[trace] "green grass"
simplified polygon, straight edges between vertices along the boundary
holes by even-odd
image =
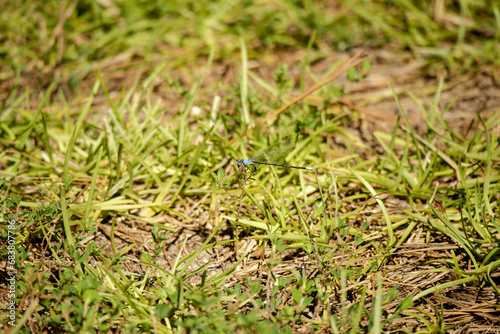
[[[498,6],[489,1],[465,1],[450,3],[419,1],[415,3],[400,0],[388,4],[384,1],[341,1],[342,5],[331,6],[321,3],[314,5],[290,1],[264,1],[258,5],[250,1],[239,2],[211,1],[167,1],[163,2],[115,1],[104,7],[93,1],[67,2],[63,9],[58,1],[26,1],[21,7],[16,0],[3,3],[0,23],[1,41],[0,55],[3,61],[2,78],[30,75],[32,79],[46,84],[48,79],[66,84],[77,90],[82,80],[99,68],[104,69],[114,62],[135,59],[128,67],[144,62],[149,66],[160,61],[168,62],[172,66],[182,68],[198,57],[208,55],[212,48],[216,50],[218,59],[228,59],[240,50],[240,36],[250,48],[248,53],[252,58],[271,51],[276,47],[293,47],[304,48],[310,43],[319,52],[313,57],[321,57],[333,51],[349,50],[355,47],[381,47],[389,43],[395,44],[399,50],[410,49],[416,57],[426,57],[429,61],[429,73],[446,66],[452,73],[462,73],[492,64],[498,65],[500,16]]]
[[[0,121],[0,182],[2,237],[1,259],[8,260],[9,221],[16,221],[16,325],[10,332],[181,332],[204,333],[317,331],[343,333],[395,331],[433,333],[474,325],[495,328],[497,313],[500,224],[498,112],[471,125],[466,134],[448,124],[438,106],[442,85],[428,107],[410,93],[427,121],[423,132],[413,128],[400,104],[400,118],[392,132],[363,133],[358,112],[336,102],[343,88],[332,83],[314,92],[314,101],[298,102],[273,117],[268,116],[323,79],[312,72],[312,63],[326,55],[325,44],[344,50],[361,45],[384,47],[389,40],[401,50],[410,49],[416,57],[430,54],[428,71],[444,66],[458,75],[498,63],[498,9],[485,2],[461,2],[462,7],[447,7],[446,12],[469,19],[474,25],[445,26],[433,19],[427,3],[394,2],[390,7],[382,2],[344,3],[337,8],[290,2],[237,3],[219,2],[127,2],[116,2],[106,8],[94,2],[67,3],[62,9],[59,2],[4,3],[1,20],[3,100]],[[287,135],[297,139],[296,147],[287,157],[288,164],[315,167],[314,172],[260,166],[254,174],[240,175],[233,160],[250,156]],[[307,51],[299,76],[284,65],[273,70],[274,82],[253,67],[273,52],[293,49]],[[231,64],[237,73],[234,81],[227,82],[217,77],[222,64]],[[355,81],[370,74],[367,62],[348,74]],[[8,325],[7,312],[1,312],[1,324]],[[7,297],[2,298],[2,310],[7,310]],[[480,31],[494,34],[483,39]],[[470,304],[482,310],[478,315]]]

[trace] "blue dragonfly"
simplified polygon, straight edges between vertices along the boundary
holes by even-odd
[[[311,170],[309,171],[315,170],[311,167],[304,167],[287,165],[280,163],[280,160],[289,152],[295,147],[295,143],[290,136],[286,136],[282,141],[270,146],[262,152],[257,155],[250,158],[244,159],[239,160],[237,163],[240,169],[243,169],[251,166],[260,165],[266,165],[275,166],[298,169]]]

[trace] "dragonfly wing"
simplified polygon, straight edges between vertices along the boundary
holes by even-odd
[[[286,136],[282,141],[273,145],[269,147],[261,153],[251,159],[257,162],[272,163],[277,163],[289,152],[294,148],[295,144],[292,140],[290,136]]]

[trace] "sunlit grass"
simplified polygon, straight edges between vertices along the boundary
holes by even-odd
[[[478,59],[493,63],[499,58],[481,57],[489,42],[480,43],[463,57],[457,56],[468,36],[466,25],[443,29],[427,12],[403,1],[389,8],[378,2],[345,3],[340,10],[289,3],[263,2],[261,7],[243,3],[167,3],[160,5],[116,1],[107,8],[91,2],[67,3],[64,12],[55,1],[42,7],[33,2],[17,7],[6,3],[12,18],[6,25],[2,75],[18,83],[5,93],[0,120],[2,221],[16,219],[18,324],[12,331],[97,332],[268,332],[285,331],[378,332],[392,330],[437,332],[452,328],[437,300],[450,291],[478,287],[498,297],[499,186],[498,113],[470,125],[469,133],[461,133],[448,124],[437,107],[441,89],[437,89],[434,105],[427,109],[413,96],[426,121],[425,131],[418,133],[411,125],[399,103],[401,117],[391,133],[375,131],[370,138],[358,136],[356,112],[330,102],[343,91],[331,82],[331,68],[318,78],[309,71],[310,62],[320,55],[323,43],[339,40],[338,48],[355,46],[353,37],[366,32],[367,43],[382,45],[391,38],[419,55],[425,47],[440,49],[442,39],[455,46],[441,58],[441,66],[470,68]],[[276,69],[274,82],[264,79],[249,63],[263,49],[280,46],[306,47],[311,56],[302,66],[301,82],[295,82],[285,66]],[[255,172],[242,175],[234,161],[251,156],[288,134],[298,141],[286,159],[290,165],[313,166],[314,172],[259,165]],[[95,70],[119,57],[126,68],[136,68],[132,57],[138,57],[146,75],[135,73],[128,86],[119,93],[112,89],[114,79]],[[235,83],[225,84],[210,77],[217,61],[229,58],[240,64]],[[38,77],[41,89],[31,89],[22,75],[41,69]],[[482,17],[490,4],[473,7],[463,15]],[[183,67],[202,63],[189,81],[183,78]],[[360,80],[370,72],[368,64],[348,73]],[[38,21],[27,24],[24,15],[38,13]],[[25,43],[13,29],[24,24]],[[53,85],[43,85],[47,72],[54,78]],[[324,89],[309,89],[304,82],[315,82]],[[314,90],[314,105],[302,99]],[[490,30],[494,18],[488,17],[481,22]],[[54,33],[59,22],[64,22],[64,32]],[[356,13],[354,21],[342,18],[346,13]],[[493,314],[497,306],[485,298]],[[164,50],[175,50],[163,59]]]

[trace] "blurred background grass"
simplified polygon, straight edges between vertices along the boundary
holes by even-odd
[[[443,67],[453,73],[459,74],[499,62],[500,17],[497,3],[488,1],[293,1],[102,1],[3,1],[1,6],[0,23],[0,37],[1,81],[31,74],[33,80],[44,85],[54,81],[76,89],[90,72],[120,61],[129,61],[123,70],[129,67],[164,62],[170,67],[181,67],[214,50],[217,61],[234,58],[240,48],[240,37],[245,41],[250,59],[261,59],[276,49],[305,48],[311,42],[311,48],[319,52],[316,57],[329,53],[357,48],[385,48],[394,52],[410,50],[415,58],[426,58],[429,72]]]

